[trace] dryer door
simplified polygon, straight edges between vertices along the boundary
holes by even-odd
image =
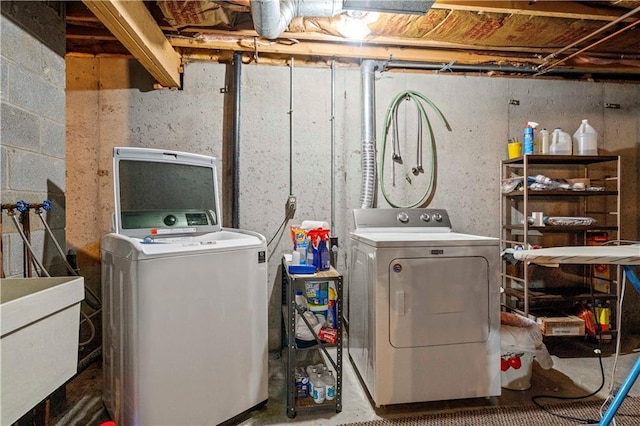
[[[484,257],[439,257],[431,258],[394,259],[389,266],[390,343],[396,348],[404,348],[480,342],[487,341],[489,334],[489,264]]]

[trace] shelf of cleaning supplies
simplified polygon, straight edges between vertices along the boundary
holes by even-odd
[[[621,212],[621,161],[619,156],[541,155],[535,154],[501,161],[500,181],[503,191],[518,181],[520,186],[524,176],[544,182],[548,178],[552,181],[573,184],[577,181],[599,190],[548,189],[533,189],[529,187],[502,194],[500,208],[501,246],[502,250],[513,249],[519,246],[539,246],[543,247],[592,245],[620,238]],[[547,308],[559,312],[574,313],[581,309],[585,309],[597,299],[611,304],[610,329],[601,333],[600,338],[609,339],[615,333],[617,302],[619,298],[617,288],[621,278],[621,270],[614,266],[602,268],[579,266],[551,268],[527,262],[512,264],[506,256],[502,264],[503,305],[509,310],[515,310],[547,326],[550,336],[584,335],[584,327],[580,333],[565,333],[569,328],[574,329],[572,321],[576,320],[573,315],[548,316],[543,313]],[[523,223],[526,218],[532,218],[534,212],[542,212],[543,216],[559,218],[592,218],[596,223],[575,225],[564,223],[557,225],[535,226]],[[564,323],[571,325],[565,329],[561,327]],[[603,240],[598,239],[601,233]]]
[[[282,286],[282,335],[281,346],[285,350],[286,392],[286,398],[287,402],[286,413],[289,418],[294,418],[298,411],[303,412],[319,410],[334,409],[336,413],[342,411],[342,322],[338,319],[342,318],[342,296],[343,276],[332,267],[326,271],[319,271],[313,274],[292,274],[288,272],[289,263],[283,257],[281,266]],[[300,290],[304,291],[306,282],[318,282],[325,281],[332,282],[336,290],[335,313],[337,334],[335,343],[327,343],[321,340],[304,317],[300,316],[315,338],[315,344],[311,341],[309,347],[301,347],[295,336],[296,328],[294,311],[297,307],[295,296],[295,291]],[[324,365],[335,371],[335,399],[318,404],[308,397],[298,399],[295,374],[296,367],[314,364],[321,358]]]
[[[321,339],[314,333],[314,337],[318,339],[310,341],[305,341],[295,338],[295,349],[304,351],[305,350],[312,350],[322,348],[334,348],[338,346],[338,342],[334,343],[327,342]],[[282,316],[284,324],[288,324],[289,318],[289,307],[286,305],[282,305]]]
[[[619,195],[617,191],[608,190],[596,191],[584,190],[580,191],[572,190],[528,190],[528,197],[574,197],[597,196],[614,196]],[[503,195],[508,198],[524,198],[524,191],[514,191],[514,192]]]
[[[528,163],[539,165],[582,165],[598,163],[609,161],[617,161],[618,157],[616,156],[591,156],[569,155],[537,155],[527,155],[507,160],[503,160],[503,164],[508,165],[513,168],[522,167],[525,157],[526,157]]]

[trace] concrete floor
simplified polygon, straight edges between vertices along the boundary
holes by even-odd
[[[294,423],[298,425],[335,425],[358,421],[398,418],[429,413],[473,407],[532,405],[531,397],[539,394],[576,397],[590,394],[599,388],[602,382],[598,357],[592,352],[598,345],[580,338],[548,338],[545,343],[553,357],[554,365],[551,370],[543,370],[534,362],[531,389],[524,391],[502,389],[502,396],[496,397],[398,405],[374,408],[356,375],[345,351],[343,366],[343,410],[339,414],[332,411],[319,411],[312,413],[299,413],[293,420],[286,417],[285,386],[283,360],[278,353],[270,353],[269,368],[269,401],[265,406],[239,419],[236,423],[242,425],[273,425]],[[61,413],[53,418],[50,424],[59,426],[86,425],[97,425],[109,419],[101,402],[102,382],[101,361],[89,366],[67,385],[67,402]],[[624,339],[618,362],[615,383],[621,383],[640,353],[640,336],[629,336]],[[602,345],[602,360],[605,376],[605,385],[596,396],[602,399],[606,397],[611,377],[611,369],[615,360],[613,344]],[[633,386],[629,396],[640,397],[640,381]],[[548,404],[563,402],[556,400],[540,401]]]

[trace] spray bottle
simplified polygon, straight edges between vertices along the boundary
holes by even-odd
[[[526,122],[527,127],[524,130],[524,136],[523,155],[534,154],[534,132],[538,125],[538,123],[531,121]]]
[[[311,264],[315,266],[318,271],[328,270],[330,267],[330,257],[328,247],[330,229],[317,228],[308,231],[309,243],[307,254],[307,264]]]
[[[330,270],[330,255],[328,247],[330,239],[330,229],[320,229],[318,233],[319,233],[319,237],[318,250],[319,258],[317,266],[319,271]]]

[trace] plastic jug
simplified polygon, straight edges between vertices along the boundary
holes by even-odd
[[[597,144],[597,133],[593,127],[589,125],[588,120],[584,118],[573,136],[573,153],[577,155],[598,155]]]
[[[562,131],[561,128],[555,128],[552,134],[551,144],[549,148],[549,153],[555,155],[572,155],[572,141],[571,136],[567,133]]]
[[[549,154],[550,146],[550,135],[547,129],[544,129],[540,131],[539,136],[540,141],[539,142],[539,147],[540,145],[539,152],[542,154]]]

